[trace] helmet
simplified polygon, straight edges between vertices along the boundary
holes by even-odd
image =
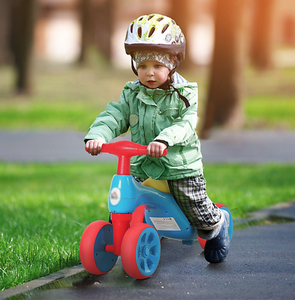
[[[126,54],[133,55],[132,53],[138,51],[144,50],[163,51],[177,57],[179,62],[184,60],[185,54],[185,38],[180,28],[173,19],[159,14],[151,14],[149,15],[144,15],[133,21],[129,26],[126,34],[125,43],[125,48]]]

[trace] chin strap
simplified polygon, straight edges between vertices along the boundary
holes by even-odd
[[[130,54],[131,60],[131,67],[135,75],[138,76],[138,73],[134,66],[134,64],[132,56]]]

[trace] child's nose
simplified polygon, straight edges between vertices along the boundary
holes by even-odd
[[[149,76],[154,75],[154,69],[152,68],[148,68],[147,73]]]

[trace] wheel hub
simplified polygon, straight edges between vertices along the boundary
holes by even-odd
[[[149,247],[148,246],[144,246],[143,249],[142,254],[143,252],[143,256],[147,257],[149,254]]]

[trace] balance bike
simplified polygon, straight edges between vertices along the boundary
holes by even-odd
[[[111,216],[111,222],[103,221],[96,221],[88,225],[83,233],[80,244],[80,257],[82,265],[89,273],[97,275],[105,274],[111,270],[116,263],[118,256],[121,256],[122,265],[127,274],[136,279],[144,279],[150,277],[156,270],[160,259],[161,249],[160,241],[161,237],[181,240],[183,244],[192,245],[198,238],[196,228],[190,226],[189,222],[170,193],[167,181],[160,181],[149,179],[142,184],[138,183],[130,173],[130,157],[138,155],[147,155],[146,147],[129,141],[120,141],[115,143],[103,144],[101,151],[118,156],[117,174],[113,176],[109,194],[108,205]],[[219,207],[227,211],[230,216],[229,237],[230,241],[233,233],[233,221],[230,211],[225,205],[215,203]],[[204,249],[206,240],[199,238],[200,245]],[[167,149],[163,154],[166,155]]]

